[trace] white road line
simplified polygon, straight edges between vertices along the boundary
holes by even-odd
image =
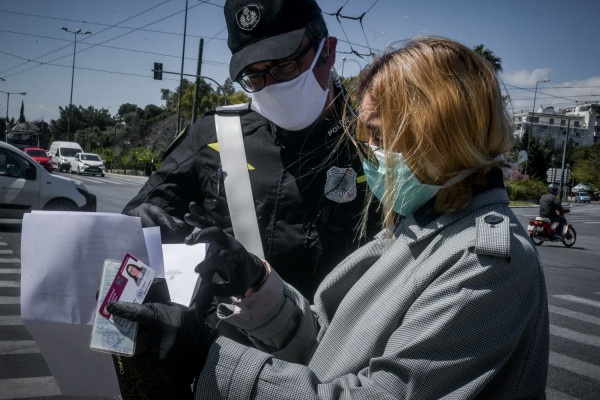
[[[571,396],[557,390],[550,388],[546,387],[546,399],[549,400],[579,400],[578,398]]]
[[[23,323],[20,315],[13,315],[9,316],[0,316],[0,326],[8,326],[19,325],[23,325]]]
[[[21,262],[20,258],[0,258],[0,264],[5,263],[19,263]]]
[[[1,268],[0,269],[0,274],[19,274],[21,273],[21,269],[20,269]]]
[[[600,224],[600,221],[578,221],[578,222],[586,224]]]
[[[20,281],[0,281],[0,288],[5,288],[20,287],[21,285]]]
[[[0,296],[0,305],[13,304],[20,304],[20,297],[18,296]]]
[[[5,242],[0,242],[0,246],[6,246],[9,245]]]
[[[53,396],[58,396],[62,394],[55,380],[51,375],[47,377],[19,378],[13,379],[0,379],[0,400],[19,399],[40,397]]]
[[[600,317],[598,317],[574,311],[551,305],[548,306],[550,312],[554,314],[560,315],[586,322],[598,325],[600,325]]]
[[[9,250],[0,249],[0,254],[14,254],[12,250],[8,249]]]
[[[0,355],[15,354],[32,354],[41,353],[41,351],[34,340],[27,340],[13,341],[7,340],[9,341],[0,341]]]
[[[571,372],[597,380],[600,380],[600,367],[593,364],[589,363],[564,355],[551,351],[549,357],[549,364],[559,368],[567,370]]]
[[[572,341],[586,345],[591,346],[600,347],[600,337],[594,335],[586,334],[575,331],[550,324],[550,334],[556,336]]]
[[[582,304],[588,305],[600,308],[600,301],[596,301],[594,300],[583,298],[571,295],[553,295],[552,297],[560,299],[577,303]]]

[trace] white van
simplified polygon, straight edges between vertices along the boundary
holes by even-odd
[[[52,165],[54,169],[60,172],[65,171],[70,172],[72,163],[76,154],[83,152],[82,148],[77,142],[56,141],[51,144],[49,151],[51,158]]]

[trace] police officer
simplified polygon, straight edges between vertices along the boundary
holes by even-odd
[[[560,212],[567,213],[571,211],[567,208],[562,207],[561,203],[557,196],[559,189],[557,185],[553,183],[548,186],[548,193],[542,195],[539,202],[540,206],[539,215],[542,217],[548,218],[553,222],[558,222],[558,226],[554,234],[555,238],[561,239],[564,227],[567,220],[556,212]]]
[[[358,247],[356,228],[365,200],[366,182],[360,161],[351,145],[343,140],[345,93],[333,70],[337,38],[329,36],[320,8],[314,0],[227,0],[224,9],[228,33],[228,45],[231,51],[230,76],[252,95],[252,102],[222,112],[236,112],[241,118],[242,133],[256,215],[265,257],[274,265],[282,266],[277,273],[311,299],[318,284],[339,261]],[[144,226],[160,226],[164,242],[180,242],[191,230],[182,220],[192,202],[194,210],[210,225],[218,226],[232,234],[227,198],[236,193],[225,193],[223,172],[215,127],[215,112],[208,112],[172,144],[160,169],[152,175],[140,191],[126,206],[123,213],[141,217]]]

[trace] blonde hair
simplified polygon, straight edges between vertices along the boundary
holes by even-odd
[[[381,120],[383,151],[402,153],[409,167],[421,183],[442,185],[460,171],[475,168],[481,168],[465,179],[438,192],[435,207],[436,211],[445,214],[453,214],[468,206],[472,197],[474,185],[481,184],[486,173],[503,164],[493,158],[509,151],[513,144],[509,119],[504,106],[495,71],[482,57],[463,45],[445,38],[428,36],[415,38],[407,42],[402,48],[382,55],[361,73],[357,96],[358,103],[368,94]],[[392,208],[394,200],[392,181],[388,178],[383,204],[383,218],[385,227],[396,223]],[[358,120],[357,135],[364,134],[364,128]]]

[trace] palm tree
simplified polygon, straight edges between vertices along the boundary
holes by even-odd
[[[498,72],[502,71],[501,58],[494,55],[493,51],[486,48],[483,44],[479,44],[472,49],[481,56],[491,64],[494,69]]]

